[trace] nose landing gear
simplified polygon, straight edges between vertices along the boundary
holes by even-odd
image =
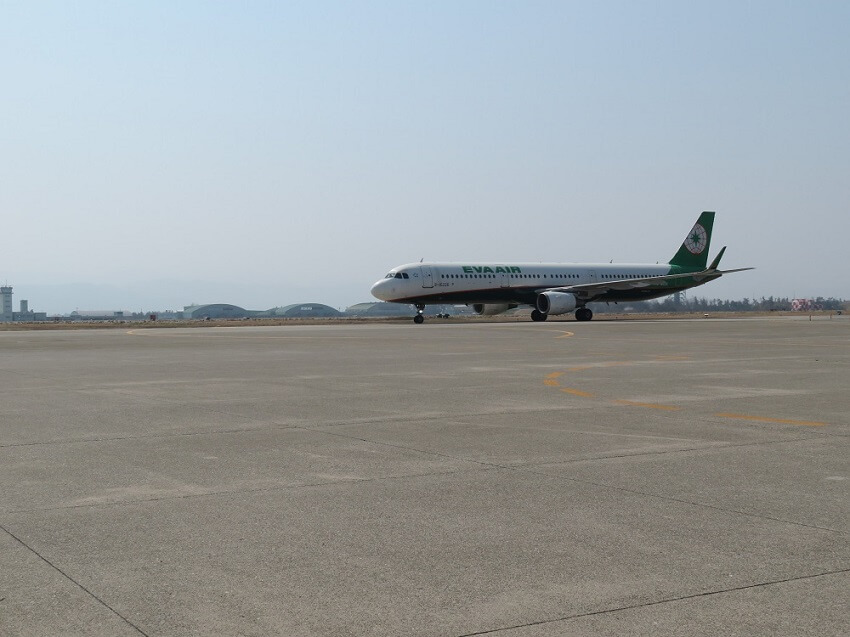
[[[422,324],[424,321],[424,317],[423,313],[425,308],[425,304],[418,304],[415,306],[417,310],[417,314],[414,316],[413,320],[415,324]]]

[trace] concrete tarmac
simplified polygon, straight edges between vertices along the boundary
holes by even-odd
[[[0,332],[0,636],[375,635],[540,637],[559,635],[846,635],[850,590],[850,319],[798,318],[727,320],[395,324],[26,332]]]

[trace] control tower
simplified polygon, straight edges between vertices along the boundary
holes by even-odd
[[[2,286],[0,289],[0,322],[11,322],[13,318],[12,294],[13,288],[10,286]]]

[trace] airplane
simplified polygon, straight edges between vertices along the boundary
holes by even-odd
[[[593,302],[633,302],[657,298],[705,284],[726,274],[754,269],[744,268],[722,271],[717,268],[725,251],[725,245],[710,264],[706,266],[715,213],[707,210],[701,214],[672,259],[667,264],[613,264],[531,263],[479,263],[423,262],[402,265],[394,268],[371,288],[372,295],[383,301],[415,305],[417,312],[413,319],[418,325],[424,322],[424,309],[427,304],[470,304],[477,315],[496,315],[521,306],[532,306],[531,320],[544,322],[548,317],[574,312],[577,321],[590,321],[594,315],[587,304]]]

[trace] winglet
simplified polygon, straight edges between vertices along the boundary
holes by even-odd
[[[707,268],[709,271],[716,270],[719,265],[721,259],[726,249],[726,246],[724,246],[712,262]]]

